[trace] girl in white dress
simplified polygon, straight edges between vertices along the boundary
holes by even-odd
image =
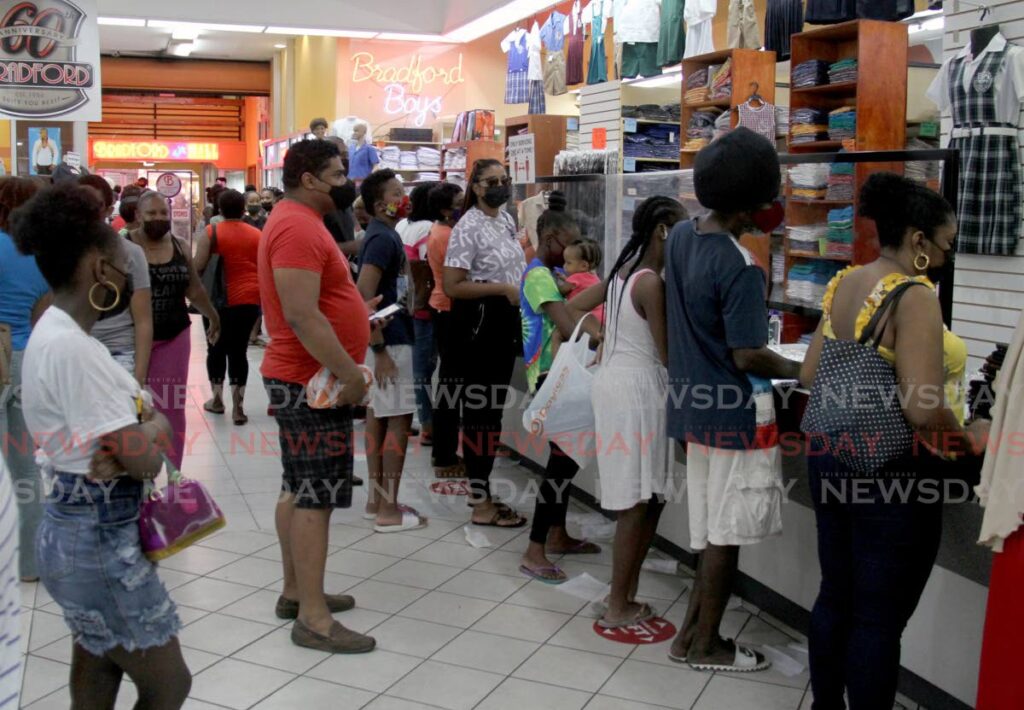
[[[628,626],[656,616],[651,606],[634,602],[642,563],[653,539],[664,502],[658,499],[665,494],[671,469],[670,448],[666,432],[667,344],[664,283],[660,274],[664,266],[664,243],[674,224],[686,218],[686,211],[678,201],[659,195],[646,200],[638,206],[633,219],[633,233],[607,279],[606,326],[602,364],[593,384],[592,397],[597,438],[601,504],[604,509],[618,511],[613,557],[613,573],[607,611],[598,624],[608,629]],[[576,311],[589,305],[587,291],[571,303]]]

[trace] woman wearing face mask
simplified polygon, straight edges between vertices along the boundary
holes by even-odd
[[[430,295],[429,304],[433,312],[434,333],[439,360],[439,383],[442,393],[435,399],[432,462],[436,476],[440,478],[460,478],[465,476],[465,464],[457,452],[461,416],[458,404],[444,395],[444,388],[453,385],[461,372],[458,349],[453,346],[451,300],[444,292],[444,265],[453,226],[458,222],[465,197],[462,189],[457,184],[443,183],[432,189],[428,195],[428,217],[433,222],[427,244],[427,256],[434,278],[434,287]]]
[[[150,191],[140,196],[137,207],[137,215],[140,226],[130,233],[130,239],[144,249],[149,267],[153,317],[153,344],[146,386],[153,392],[155,408],[165,414],[173,427],[174,437],[170,457],[175,466],[180,467],[183,455],[186,425],[185,412],[190,344],[189,330],[191,323],[188,313],[186,298],[211,322],[206,335],[210,343],[216,343],[220,334],[220,318],[201,282],[187,246],[171,234],[167,201],[158,193]]]
[[[232,399],[232,420],[235,425],[245,425],[248,420],[243,407],[244,394],[248,376],[247,346],[255,323],[259,315],[260,300],[257,273],[257,258],[261,231],[243,220],[244,197],[237,191],[228,189],[219,196],[219,207],[224,220],[207,228],[197,241],[195,268],[200,274],[206,267],[212,254],[218,254],[223,261],[224,279],[227,289],[227,305],[218,310],[222,331],[221,336],[216,342],[208,345],[207,372],[213,395],[204,405],[204,410],[216,414],[225,413],[223,393],[225,373],[229,371]]]
[[[943,266],[952,251],[957,225],[952,207],[937,193],[893,173],[876,173],[867,180],[860,194],[859,213],[875,222],[881,246],[880,257],[868,265],[849,267],[830,282],[822,303],[823,316],[800,373],[803,386],[810,387],[826,373],[816,373],[825,339],[856,340],[890,293],[905,284],[912,284],[873,331],[881,336],[877,353],[895,367],[903,416],[923,441],[939,446],[910,445],[902,456],[871,474],[855,473],[816,443],[814,455],[807,458],[818,529],[818,550],[823,580],[812,613],[809,637],[811,682],[815,709],[843,708],[845,691],[852,709],[892,707],[896,691],[902,631],[917,606],[937,555],[942,527],[942,500],[929,500],[925,487],[913,487],[907,500],[887,500],[883,491],[893,483],[913,483],[942,476],[950,452],[981,454],[989,422],[979,421],[965,429],[962,384],[967,355],[966,344],[943,325],[940,305],[928,273]],[[850,478],[859,478],[857,497],[844,500],[836,491]],[[848,432],[854,443],[878,432]],[[839,382],[831,385],[833,393],[846,391]]]
[[[245,213],[242,219],[245,223],[258,229],[262,230],[267,218],[268,213],[264,211],[261,202],[260,194],[254,190],[245,193]]]
[[[259,194],[260,200],[260,205],[264,212],[269,215],[278,199],[280,199],[275,193],[273,188],[268,187],[263,189]]]
[[[42,582],[59,607],[72,634],[70,689],[72,707],[113,707],[125,673],[138,689],[138,707],[173,709],[183,706],[191,686],[191,677],[178,644],[179,616],[153,565],[141,550],[138,522],[145,481],[159,475],[162,465],[160,444],[173,434],[165,416],[153,410],[138,382],[113,360],[106,348],[88,335],[100,315],[125,309],[130,286],[122,240],[102,220],[94,194],[85,187],[69,182],[42,191],[15,213],[13,234],[21,251],[34,255],[54,294],[54,303],[41,317],[28,341],[24,372],[24,414],[52,482],[36,546]]]
[[[443,279],[445,293],[452,301],[452,329],[454,346],[463,353],[462,368],[455,384],[463,414],[464,458],[471,489],[472,523],[479,525],[521,528],[527,520],[510,507],[491,498],[489,483],[509,385],[520,344],[519,286],[526,264],[513,219],[503,208],[510,198],[509,180],[500,161],[488,159],[475,162],[470,176],[463,215],[452,231],[445,260]]]

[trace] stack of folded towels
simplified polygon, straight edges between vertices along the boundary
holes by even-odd
[[[857,81],[858,61],[854,58],[850,59],[844,59],[830,65],[828,69],[828,75],[829,83],[833,84]]]
[[[830,140],[839,140],[839,141],[856,138],[856,125],[857,113],[855,107],[844,107],[830,112],[828,120],[828,132]]]
[[[792,88],[804,88],[828,84],[830,63],[825,60],[807,60],[793,68],[792,77]]]
[[[802,199],[825,199],[829,177],[829,165],[824,163],[819,164],[805,163],[792,166],[789,170],[790,181],[792,188],[792,197]]]
[[[830,172],[828,179],[828,185],[826,199],[832,201],[852,201],[854,197],[854,165],[851,163],[836,163],[831,165]]]
[[[791,144],[805,143],[823,140],[828,140],[829,118],[827,111],[813,108],[801,108],[790,111],[790,126]]]
[[[854,229],[853,214],[853,206],[830,210],[828,216],[828,225],[827,242],[825,252],[825,256],[852,258],[853,254],[853,233]]]

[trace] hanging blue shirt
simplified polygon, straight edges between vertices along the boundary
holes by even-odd
[[[380,162],[377,150],[372,144],[366,143],[362,145],[354,148],[350,147],[348,178],[354,180],[360,180],[365,178],[373,172],[374,167]]]
[[[34,256],[20,254],[11,236],[0,230],[0,322],[10,325],[12,333],[12,348],[16,351],[25,350],[31,330],[31,317],[33,308],[39,299],[49,291],[50,287],[39,270]]]
[[[543,26],[540,31],[542,41],[546,50],[550,52],[561,52],[564,46],[565,30],[565,23],[567,16],[557,11],[553,11]]]

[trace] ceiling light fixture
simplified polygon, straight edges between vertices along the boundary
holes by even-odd
[[[149,19],[148,27],[183,31],[208,32],[218,31],[223,32],[263,33],[266,26],[260,25],[226,24],[185,22],[169,20],[159,20]]]
[[[110,17],[101,17],[96,18],[99,25],[132,27],[144,27],[146,24],[146,19],[136,18]]]
[[[551,0],[514,0],[482,16],[446,33],[445,37],[448,41],[462,43],[471,41],[520,21],[535,13],[540,12],[557,4]]]
[[[622,83],[630,86],[643,87],[649,88],[673,85],[677,85],[681,83],[681,68],[677,68],[673,71],[669,71],[656,76],[630,80],[623,80]]]
[[[346,30],[340,30],[320,28],[302,28],[275,26],[270,26],[266,28],[266,34],[272,34],[294,36],[319,36],[353,38],[367,39],[377,37],[378,32],[374,31]]]
[[[421,34],[393,32],[387,32],[378,34],[375,39],[382,40],[404,41],[449,43],[454,41],[441,35],[433,34]]]

